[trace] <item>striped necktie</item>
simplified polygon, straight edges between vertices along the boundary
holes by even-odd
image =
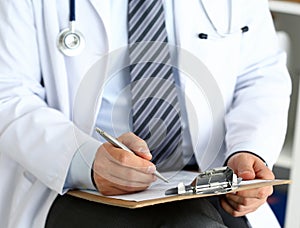
[[[177,169],[182,167],[182,136],[180,108],[171,63],[164,14],[163,5],[161,0],[129,0],[128,9],[128,34],[130,66],[132,101],[133,132],[146,141],[153,156],[153,162],[157,165],[158,169],[163,170]]]

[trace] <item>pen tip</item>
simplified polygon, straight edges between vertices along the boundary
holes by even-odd
[[[165,182],[168,183],[170,182],[157,171],[156,170],[154,174],[159,178]]]

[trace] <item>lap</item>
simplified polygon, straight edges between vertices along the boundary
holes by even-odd
[[[46,222],[46,228],[73,227],[111,227],[141,227],[145,228],[150,227],[212,227],[226,227],[220,215],[216,209],[208,200],[203,198],[180,201],[135,209],[131,209],[118,207],[92,202],[71,196],[66,194],[62,196],[58,196],[52,206]]]

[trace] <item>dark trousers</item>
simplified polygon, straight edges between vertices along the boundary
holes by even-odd
[[[71,196],[66,194],[62,196],[58,196],[51,207],[46,223],[46,228],[67,228],[86,227],[91,228],[102,227],[115,228],[126,227],[132,228],[139,227],[145,228],[166,227],[205,227],[209,228],[226,227],[248,227],[245,218],[234,218],[225,212],[229,218],[229,219],[222,218],[222,211],[221,213],[216,209],[220,209],[217,197],[209,198],[203,198],[180,201],[169,203],[155,205],[137,209],[130,209],[118,207],[92,202]],[[231,221],[231,225],[227,223]]]

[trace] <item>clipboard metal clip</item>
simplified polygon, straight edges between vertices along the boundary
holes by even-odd
[[[225,167],[216,168],[202,172],[198,175],[190,185],[184,185],[182,182],[178,184],[177,188],[168,189],[165,193],[167,195],[171,195],[176,194],[180,195],[199,194],[222,194],[230,191],[236,189],[241,181],[241,178],[237,178],[237,176],[230,167],[225,166]]]

